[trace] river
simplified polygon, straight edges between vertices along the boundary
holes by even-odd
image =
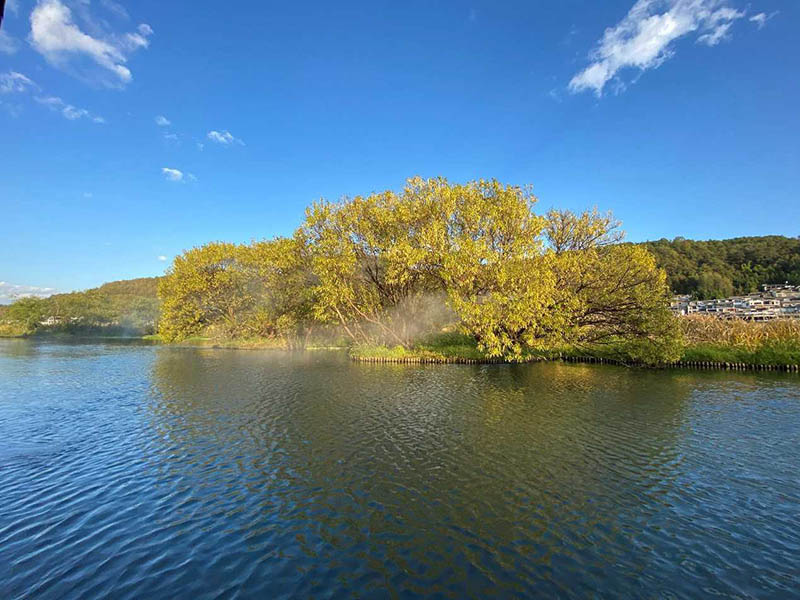
[[[357,365],[336,352],[289,353],[160,347],[140,344],[70,344],[0,340],[0,599],[134,598],[447,598],[538,597],[589,598],[788,598],[800,591],[800,376],[794,374],[666,371],[560,363],[525,365]]]

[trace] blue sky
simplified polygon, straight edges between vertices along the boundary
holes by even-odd
[[[633,241],[680,236],[701,239],[770,234],[800,235],[800,79],[798,75],[800,2],[772,0],[633,0],[533,2],[205,2],[136,0],[9,0],[0,40],[0,210],[4,243],[0,244],[0,302],[15,295],[88,288],[109,280],[160,274],[180,251],[213,240],[246,241],[292,232],[310,201],[400,187],[408,176],[445,176],[454,181],[493,177],[513,184],[533,184],[541,207],[612,209]]]

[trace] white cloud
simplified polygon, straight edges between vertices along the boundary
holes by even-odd
[[[770,20],[779,14],[779,11],[775,11],[769,14],[761,12],[749,18],[749,21],[755,23],[760,30],[765,26],[766,22]]]
[[[197,181],[197,177],[191,173],[185,173],[177,169],[164,167],[160,170],[167,181],[179,183],[184,183],[187,181]]]
[[[604,32],[603,36],[589,56],[591,64],[573,77],[569,84],[569,90],[574,93],[592,90],[597,96],[601,96],[605,87],[622,69],[635,68],[641,72],[658,67],[674,55],[673,41],[692,33],[700,34],[697,41],[712,47],[727,37],[733,22],[745,16],[744,12],[725,6],[727,0],[637,0],[624,19]],[[625,88],[621,81],[617,88]]]
[[[0,93],[22,93],[32,89],[38,89],[38,87],[33,81],[23,74],[14,71],[10,71],[0,75]]]
[[[18,15],[19,9],[18,4],[18,0],[7,0],[6,4],[6,8],[9,12],[14,14],[15,16]]]
[[[160,116],[155,117],[155,122],[158,126],[165,127],[171,125],[171,121],[170,121],[164,116],[162,115],[158,115]]]
[[[54,288],[12,284],[4,281],[0,281],[0,303],[7,303],[21,298],[36,297],[42,298],[52,295],[57,291]]]
[[[103,117],[97,116],[85,109],[76,107],[65,102],[60,97],[37,97],[34,99],[41,104],[54,111],[61,113],[66,119],[71,120],[87,119],[95,123],[102,124],[107,123]]]
[[[59,0],[40,0],[31,14],[31,42],[34,48],[54,66],[78,68],[81,58],[89,59],[107,73],[100,79],[104,83],[114,86],[126,85],[132,78],[131,70],[125,65],[129,54],[141,48],[146,48],[149,44],[147,37],[152,34],[152,29],[147,26],[139,26],[136,32],[119,35],[112,33],[98,34],[94,37],[86,33],[74,22],[71,9]],[[86,10],[88,2],[81,7]]]
[[[212,141],[224,145],[229,145],[234,144],[245,145],[243,141],[233,136],[230,132],[226,130],[221,132],[213,130],[207,134],[207,138]]]
[[[164,262],[168,260],[167,256],[163,255],[159,255],[157,258],[159,261]]]
[[[171,168],[163,167],[161,170],[165,178],[169,181],[176,182],[180,182],[184,180],[184,174],[181,170]]]

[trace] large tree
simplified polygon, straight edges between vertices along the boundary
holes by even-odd
[[[159,296],[162,302],[162,309],[159,332],[166,341],[176,341],[202,332],[212,326],[217,327],[224,335],[234,337],[244,332],[244,315],[253,308],[255,300],[249,287],[247,274],[242,259],[247,250],[237,244],[214,242],[187,251],[176,258],[159,285]]]
[[[553,274],[545,255],[541,235],[546,221],[532,212],[536,199],[529,189],[503,185],[496,181],[481,181],[447,187],[447,193],[441,193],[445,228],[444,242],[439,248],[443,280],[448,293],[448,301],[460,319],[463,328],[477,339],[481,348],[490,354],[518,358],[537,336],[547,309],[553,302]]]
[[[248,272],[249,289],[254,299],[254,306],[249,325],[253,332],[259,335],[281,337],[288,348],[297,349],[304,348],[314,328],[313,303],[316,286],[316,278],[312,271],[310,250],[303,236],[299,233],[291,238],[278,238],[253,243],[244,250],[244,265]]]
[[[315,314],[320,320],[337,322],[354,341],[361,343],[387,343],[408,346],[426,325],[426,299],[442,290],[443,284],[435,264],[431,264],[436,222],[440,213],[437,198],[426,193],[429,189],[421,179],[410,180],[401,195],[388,191],[338,202],[317,202],[310,208],[302,231],[312,249],[312,264],[318,283],[315,295]]]

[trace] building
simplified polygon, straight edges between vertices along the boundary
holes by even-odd
[[[675,296],[671,303],[671,308],[674,313],[680,315],[700,314],[724,318],[738,318],[755,321],[767,321],[782,318],[800,318],[800,287],[787,284],[768,284],[762,285],[762,291],[742,296],[721,299],[707,300],[694,300],[689,296]]]

